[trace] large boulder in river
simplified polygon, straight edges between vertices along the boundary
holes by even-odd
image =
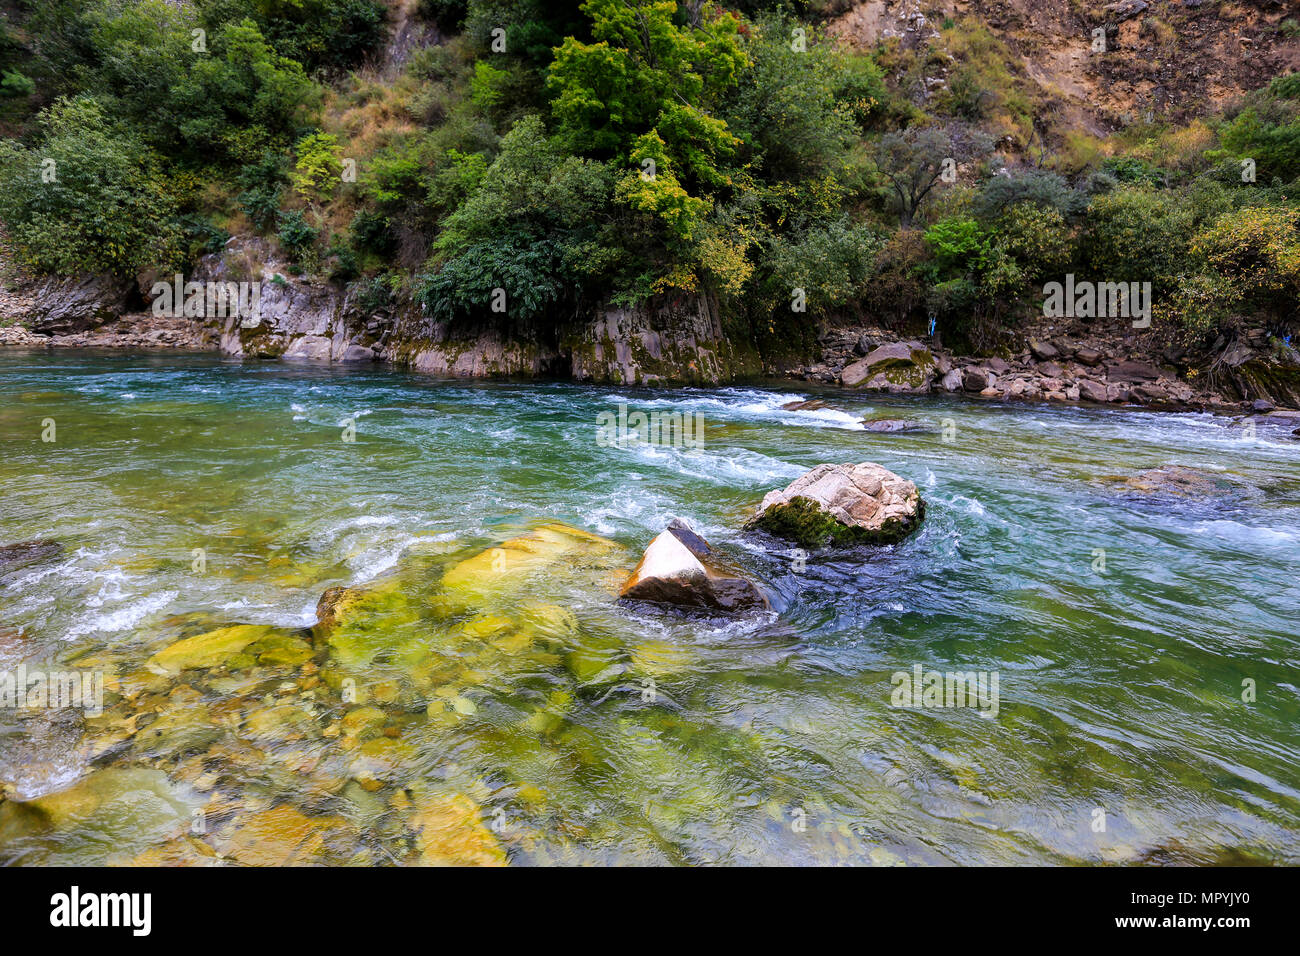
[[[732,612],[768,607],[768,601],[755,584],[725,569],[707,543],[683,522],[675,520],[653,540],[621,591],[620,598],[718,611]]]
[[[875,463],[866,462],[855,464],[820,464],[782,490],[769,492],[749,525],[808,547],[827,545],[886,544],[900,541],[918,527],[924,515],[924,504],[915,485]]]
[[[931,352],[915,342],[896,342],[882,345],[869,353],[862,359],[847,366],[841,374],[841,384],[847,387],[858,387],[895,393],[926,393],[930,391],[936,372],[937,363]]]

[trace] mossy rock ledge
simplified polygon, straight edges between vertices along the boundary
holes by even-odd
[[[810,548],[892,544],[902,540],[918,528],[924,516],[925,506],[915,484],[874,463],[866,462],[854,464],[820,464],[782,490],[769,492],[764,498],[757,513],[746,525]]]

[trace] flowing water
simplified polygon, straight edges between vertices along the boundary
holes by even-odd
[[[11,354],[0,357],[0,545],[51,538],[63,547],[0,571],[0,670],[45,668],[102,676],[103,708],[0,707],[0,862],[154,862],[869,863],[1300,862],[1300,444],[1279,428],[1247,433],[1221,417],[827,393],[833,409],[783,412],[780,404],[811,394],[780,387],[656,390],[575,385],[448,382],[394,372],[174,356]],[[929,506],[922,530],[899,546],[824,556],[748,535],[740,527],[762,497],[818,463],[870,460],[915,481]],[[617,584],[671,517],[682,517],[766,588],[773,612],[731,621],[618,604]],[[703,447],[614,446],[596,439],[600,414],[628,410],[700,413]],[[998,677],[996,707],[895,707],[896,673],[982,671]],[[1172,463],[1218,473],[1221,487],[1210,496],[1145,494],[1115,479]],[[317,599],[333,586],[357,587],[333,628],[317,625]],[[930,430],[887,435],[862,431],[862,416],[907,417]],[[178,642],[218,631],[201,659],[177,660]]]

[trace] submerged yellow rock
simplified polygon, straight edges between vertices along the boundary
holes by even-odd
[[[181,640],[156,653],[149,660],[152,669],[164,671],[170,674],[177,674],[186,669],[216,667],[254,643],[268,636],[276,628],[253,625],[233,625]]]
[[[416,834],[421,864],[433,866],[506,866],[508,861],[504,850],[488,827],[483,823],[478,805],[469,797],[462,795],[438,795],[421,801],[410,823]]]
[[[450,568],[443,577],[442,586],[453,606],[468,606],[511,593],[536,572],[563,567],[583,556],[605,558],[620,553],[621,548],[615,541],[559,523],[548,523],[464,560]]]
[[[379,654],[391,654],[409,662],[423,655],[427,637],[418,630],[423,611],[416,598],[417,590],[405,577],[396,576],[361,588],[330,588],[321,597],[317,610],[319,621],[316,633],[325,635],[335,662],[345,667],[365,667]]]
[[[331,837],[347,834],[347,822],[340,817],[309,817],[290,807],[282,805],[268,810],[240,818],[229,838],[220,845],[225,856],[249,866],[285,866],[319,862]]]

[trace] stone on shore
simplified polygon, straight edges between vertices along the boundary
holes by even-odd
[[[716,555],[704,540],[693,532],[684,522],[676,521],[652,541],[621,591],[620,597],[625,599],[727,612],[769,607],[767,599],[754,583],[720,567]]]
[[[1050,343],[1041,342],[1032,339],[1029,345],[1030,350],[1034,357],[1040,361],[1045,361],[1057,358],[1060,354],[1058,349]]]
[[[925,507],[915,484],[874,463],[867,462],[855,464],[820,464],[782,490],[769,492],[749,525],[808,547],[827,545],[888,544],[900,541],[919,527]]]
[[[847,387],[859,387],[896,393],[925,393],[930,390],[936,371],[935,357],[918,343],[896,343],[879,346],[862,359],[847,366],[840,375],[841,384]]]
[[[1109,401],[1110,392],[1107,385],[1082,378],[1078,383],[1079,397],[1083,400],[1091,402],[1104,403]]]

